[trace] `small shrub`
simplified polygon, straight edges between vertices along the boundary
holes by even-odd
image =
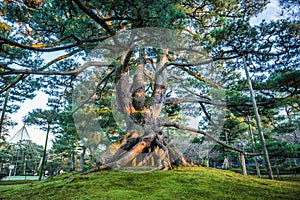
[[[9,174],[7,174],[4,172],[0,172],[0,180],[8,175]]]

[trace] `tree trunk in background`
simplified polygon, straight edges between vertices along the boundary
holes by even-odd
[[[222,165],[223,169],[228,169],[229,167],[229,161],[228,156],[224,156],[223,167]]]
[[[276,171],[277,177],[279,180],[281,179],[278,165],[276,157],[274,159]]]
[[[45,145],[44,148],[42,161],[41,166],[39,173],[39,181],[41,181],[43,173],[44,166],[45,164],[46,154],[48,141],[48,137],[50,132],[50,122],[48,122],[47,129],[46,137],[45,141]]]
[[[25,152],[23,152],[23,175],[27,176],[26,175],[26,159]]]
[[[71,170],[72,172],[75,171],[75,152],[73,148],[71,155]]]
[[[229,157],[227,152],[225,152],[224,160],[223,164],[223,168],[225,169],[229,169]],[[226,144],[229,144],[228,135],[228,134],[225,130],[225,134]]]
[[[81,152],[80,159],[80,171],[83,171],[84,169],[84,165],[85,161],[84,158],[86,150],[86,147],[83,147],[82,154]]]
[[[242,153],[240,154],[242,167],[243,175],[247,176],[247,171],[246,166],[245,155]]]
[[[9,89],[6,91],[5,98],[2,110],[0,122],[0,139],[1,139],[3,128],[3,124],[4,126],[3,122],[4,122],[5,113],[7,105],[9,94],[10,89]]]
[[[253,147],[252,151],[254,154],[255,150],[255,142],[253,133],[251,127],[249,116],[246,117],[246,118],[248,125],[249,134],[250,134]],[[260,179],[261,177],[261,175],[259,166],[257,156],[254,157],[256,169],[257,175]]]
[[[248,85],[250,93],[252,100],[255,116],[256,121],[257,123],[257,127],[260,138],[260,141],[262,146],[264,158],[267,170],[269,180],[270,179],[274,179],[272,170],[271,166],[268,152],[266,144],[264,137],[264,135],[262,131],[260,117],[258,111],[257,103],[256,102],[255,95],[254,91],[252,87],[252,83],[250,77],[246,61],[245,55],[244,54],[243,59],[244,69],[246,74]]]
[[[14,170],[14,176],[18,175],[17,174],[18,163],[16,162]]]

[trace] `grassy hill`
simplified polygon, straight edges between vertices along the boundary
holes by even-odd
[[[111,172],[105,171],[77,177],[72,183],[66,183],[77,174],[66,173],[40,182],[34,181],[21,184],[10,184],[10,182],[0,182],[0,199],[60,199],[117,199],[177,199],[245,199],[290,199],[299,199],[300,195],[300,181],[283,181],[260,179],[253,177],[246,177],[233,172],[201,167],[195,167],[191,168],[185,168],[169,171],[139,172],[140,173],[130,172]]]

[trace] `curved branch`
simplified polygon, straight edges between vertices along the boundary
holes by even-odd
[[[195,92],[191,90],[185,86],[182,87],[188,92],[200,98],[207,99],[205,100],[211,101],[211,97],[210,99],[207,95],[202,95],[198,94]]]
[[[198,66],[210,64],[216,61],[223,60],[228,60],[238,58],[242,56],[238,54],[234,56],[224,57],[224,55],[230,53],[235,52],[237,52],[233,50],[230,50],[226,51],[221,51],[219,55],[217,56],[215,56],[209,59],[204,60],[204,61],[193,63],[185,63],[169,62],[164,65],[159,71],[158,73],[160,73],[168,67],[170,66],[174,66],[179,67],[177,66],[185,67]]]
[[[197,133],[199,133],[205,136],[215,142],[223,146],[224,147],[249,156],[254,156],[258,154],[256,153],[248,153],[242,150],[235,147],[229,145],[218,139],[214,137],[208,133],[197,129],[185,126],[181,126],[180,124],[173,122],[161,122],[160,125],[166,127],[174,127],[181,130],[185,130]]]
[[[179,66],[183,67],[196,66],[204,65],[213,63],[215,61],[212,59],[208,59],[206,60],[201,62],[195,63],[184,63],[170,62],[166,63],[163,67],[161,67],[157,73],[160,74],[168,67],[170,66],[174,66],[179,67]]]
[[[101,67],[110,65],[112,63],[98,62],[87,62],[79,68],[73,70],[67,71],[51,71],[33,70],[27,70],[29,69],[21,70],[11,69],[10,71],[2,72],[0,72],[0,75],[17,74],[24,74],[31,75],[29,74],[42,75],[72,75],[77,74],[81,72],[87,68],[91,66],[97,66]]]
[[[2,44],[9,44],[7,45],[18,47],[24,49],[36,51],[41,52],[51,52],[65,50],[76,47],[82,44],[78,43],[70,44],[69,45],[57,47],[49,48],[38,48],[33,46],[29,46],[27,45],[21,44],[12,40],[10,40],[1,36],[0,37],[0,41],[1,39],[4,43]]]
[[[205,115],[210,122],[213,126],[219,129],[221,129],[227,132],[230,132],[230,130],[226,128],[220,126],[215,123],[213,119],[212,121],[212,119],[205,107],[203,103],[199,102],[200,105]]]
[[[32,71],[33,72],[32,74],[34,74],[34,72],[43,71],[45,69],[46,69],[53,64],[59,61],[70,57],[81,51],[82,49],[79,48],[67,54],[62,55],[48,62],[48,63],[38,70]],[[31,73],[26,73],[29,72],[31,72],[30,71],[26,69],[22,70],[13,69],[13,68],[6,67],[9,71],[0,72],[0,75],[13,74],[20,74],[20,73],[25,74],[29,74]],[[13,63],[20,66],[22,65],[18,63],[17,63]],[[30,66],[23,66],[26,67],[30,68]],[[1,65],[0,69],[2,67]]]
[[[70,57],[83,50],[80,48],[78,49],[77,49],[67,54],[63,55],[60,56],[50,61],[43,67],[42,66],[42,70],[46,69],[53,64],[59,61]]]
[[[61,60],[72,56],[78,52],[82,50],[80,49],[76,49],[78,50],[75,50],[69,53],[58,57],[54,59],[49,62],[44,66],[39,70],[43,70],[47,68],[56,62],[60,61]],[[12,87],[20,81],[30,75],[31,74],[22,74],[20,75],[12,82],[7,85],[2,89],[1,88],[0,93],[2,93],[8,90],[8,89]]]
[[[7,85],[2,89],[0,90],[0,94],[4,92],[5,92],[16,84],[23,79],[23,78],[29,76],[27,75],[22,74],[20,75],[12,82]]]
[[[202,98],[184,97],[180,97],[182,98],[168,98],[166,101],[166,105],[171,104],[189,103],[201,103],[213,105],[218,106],[222,106],[233,107],[242,106],[251,107],[253,106],[251,102],[246,102],[241,104],[237,104],[227,103],[223,101],[214,101]],[[258,102],[257,101],[257,105],[264,106],[268,105],[274,102],[271,99],[270,101]]]
[[[209,84],[215,87],[216,88],[221,89],[222,87],[218,84],[201,76],[194,72],[190,70],[185,68],[182,66],[177,66],[177,68],[181,69],[194,77],[199,80]]]
[[[86,63],[81,67],[71,71],[66,71],[62,72],[56,71],[42,71],[47,68],[54,63],[60,60],[64,59],[73,55],[78,51],[76,50],[68,54],[61,56],[60,56],[53,60],[48,63],[39,70],[38,71],[24,70],[14,70],[7,72],[0,72],[0,75],[15,74],[20,74],[15,80],[7,85],[2,89],[1,88],[0,93],[2,93],[6,91],[10,88],[12,87],[20,81],[32,74],[41,75],[70,75],[77,74],[81,72],[85,69],[91,66],[107,66],[111,64],[111,63],[94,62],[90,62]]]
[[[71,113],[72,115],[76,112],[85,104],[93,97],[97,90],[99,86],[107,80],[115,71],[115,69],[111,70],[97,85],[96,88],[91,95],[76,108],[74,110],[73,109]],[[102,88],[101,92],[101,94],[103,90]]]
[[[84,43],[90,43],[102,41],[108,38],[108,36],[106,36],[96,39],[86,39],[82,40],[76,39],[76,43],[70,44],[63,46],[58,46],[54,43],[48,44],[32,44],[31,46],[22,44],[6,38],[1,36],[0,37],[1,44],[6,44],[24,49],[29,50],[40,52],[52,52],[70,49],[81,45]],[[48,48],[42,48],[46,46]],[[42,47],[37,47],[40,46]],[[55,46],[57,47],[52,47]]]
[[[170,98],[166,99],[166,105],[172,104],[189,103],[203,103],[213,105],[219,106],[223,106],[225,107],[229,105],[225,102],[217,102],[202,98],[185,97],[180,97],[178,98]]]
[[[215,87],[216,88],[221,89],[222,87],[218,84],[210,80],[206,79],[203,77],[202,77],[196,73],[184,67],[198,66],[210,64],[216,61],[221,60],[225,60],[237,58],[240,56],[224,57],[223,58],[224,53],[223,52],[220,56],[211,58],[197,63],[184,63],[170,62],[166,63],[163,67],[161,67],[157,73],[157,74],[161,74],[166,68],[170,66],[174,66],[186,72],[194,77],[199,80],[207,83]]]
[[[102,19],[98,16],[90,9],[86,6],[84,2],[80,0],[74,0],[74,1],[79,8],[85,13],[89,16],[96,22],[102,26],[100,27],[102,27],[111,35],[109,36],[114,36],[115,34],[115,32],[106,24],[105,20]]]

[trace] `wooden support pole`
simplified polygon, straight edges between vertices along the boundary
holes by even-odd
[[[253,105],[258,132],[260,137],[260,141],[262,146],[265,164],[267,169],[268,177],[270,179],[274,179],[272,170],[269,157],[267,148],[266,143],[264,137],[264,135],[262,131],[260,117],[258,111],[257,102],[256,104],[255,94],[253,89],[252,84],[249,73],[246,61],[245,55],[241,58],[243,58],[243,62],[244,68],[246,75],[249,89]]]
[[[9,89],[6,91],[5,98],[2,110],[0,122],[0,138],[1,140],[2,132],[3,125],[6,109],[8,100],[10,89]]]
[[[250,136],[251,136],[252,146],[253,144],[252,153],[255,153],[255,142],[253,133],[251,127],[250,120],[249,116],[245,117],[247,118],[248,127]],[[261,175],[259,166],[257,156],[254,156],[256,168],[257,174],[258,177],[261,178]]]
[[[42,176],[45,163],[46,154],[48,139],[49,134],[50,130],[50,122],[48,122],[47,129],[46,137],[45,142],[44,150],[43,155],[41,166],[39,173],[39,182],[42,178]]]
[[[247,176],[247,171],[246,166],[245,155],[242,153],[240,154],[242,166],[243,175]]]

